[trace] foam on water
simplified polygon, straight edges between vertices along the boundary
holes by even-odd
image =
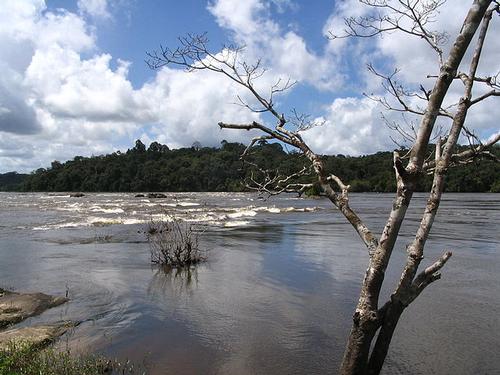
[[[43,231],[57,229],[65,228],[69,228],[83,226],[86,224],[79,222],[66,222],[64,223],[57,223],[38,226],[33,227],[32,229],[36,231]]]
[[[93,206],[88,209],[93,212],[111,213],[109,214],[118,213],[124,213],[125,211],[121,208],[114,208],[116,209],[109,208],[105,208],[98,206]]]
[[[191,202],[178,202],[177,205],[179,206],[186,207],[193,206],[197,206],[201,205],[199,203]]]
[[[276,215],[294,212],[312,212],[318,210],[318,207],[280,207],[276,205],[259,205],[254,197],[248,194],[211,193],[202,195],[191,193],[179,193],[167,195],[167,199],[151,200],[146,198],[138,199],[130,194],[96,194],[88,193],[83,198],[75,200],[67,195],[61,195],[53,196],[43,195],[27,203],[21,200],[14,202],[14,206],[36,208],[49,213],[53,211],[62,213],[51,219],[46,219],[45,223],[42,219],[26,227],[41,231],[80,227],[98,227],[114,225],[130,225],[147,223],[152,220],[161,221],[167,221],[180,220],[194,223],[198,222],[206,225],[222,227],[233,227],[251,225],[257,218],[265,220],[265,215]],[[229,204],[222,206],[218,206],[222,197]]]
[[[230,222],[225,222],[224,225],[226,227],[235,227],[246,226],[250,224],[250,221],[228,221]]]
[[[199,203],[189,202],[177,202],[173,203],[164,203],[160,204],[161,206],[176,207],[184,207],[197,206],[201,205]]]
[[[238,211],[233,213],[227,214],[227,217],[232,218],[251,217],[252,217],[257,215],[257,212],[253,210],[243,209],[240,211]]]
[[[132,218],[128,219],[124,219],[122,223],[122,224],[126,225],[141,224],[147,222],[147,220],[141,219],[137,219]]]

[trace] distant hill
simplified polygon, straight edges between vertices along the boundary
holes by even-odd
[[[0,174],[0,191],[7,191],[18,190],[20,186],[28,175],[29,174],[20,174],[16,172],[6,172],[8,173]]]
[[[222,142],[220,148],[202,147],[196,142],[193,147],[171,150],[166,146],[154,141],[148,148],[140,141],[136,141],[135,146],[123,153],[118,151],[108,155],[88,157],[77,156],[72,160],[62,163],[54,160],[49,168],[41,168],[28,175],[19,174],[12,172],[0,175],[0,190],[33,191],[133,192],[148,191],[243,191],[247,190],[242,182],[259,172],[252,164],[268,170],[279,170],[285,174],[290,174],[308,164],[304,157],[297,153],[286,153],[279,144],[262,142],[252,149],[246,160],[253,164],[245,163],[239,158],[247,146],[237,143]],[[341,155],[331,156],[324,156],[326,168],[341,177],[345,182],[351,184],[351,191],[368,192],[392,192],[396,189],[392,161],[392,152],[379,152],[371,155],[353,157]],[[491,161],[481,161],[450,170],[445,189],[452,192],[500,192],[500,165]],[[428,191],[431,186],[431,176],[427,176],[418,188],[419,191]],[[494,147],[493,152],[500,158],[500,147]],[[303,181],[311,181],[306,175]]]

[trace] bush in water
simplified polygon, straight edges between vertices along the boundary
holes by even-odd
[[[179,220],[173,221],[151,221],[146,231],[147,238],[150,245],[151,259],[152,263],[170,267],[188,267],[206,259],[199,247],[199,232],[195,230],[192,224],[186,223]]]

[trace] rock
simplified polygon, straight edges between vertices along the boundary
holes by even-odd
[[[83,197],[86,195],[82,193],[73,193],[69,195],[71,196],[70,197],[76,198]]]
[[[9,343],[16,342],[20,342],[29,344],[39,348],[43,347],[51,343],[61,336],[69,330],[78,324],[71,322],[62,322],[48,325],[42,325],[30,327],[14,328],[1,332],[0,333],[0,351],[8,348]]]
[[[145,195],[143,194],[136,194],[135,197],[145,197]]]
[[[44,311],[50,308],[58,306],[68,301],[68,298],[60,297],[56,297],[41,293],[28,293],[24,294],[12,292],[0,289],[0,329],[4,328],[10,325],[18,323],[29,317],[41,314]]]
[[[167,198],[167,196],[165,194],[161,193],[148,193],[147,196],[149,198]]]

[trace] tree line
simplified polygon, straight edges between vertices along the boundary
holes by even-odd
[[[119,151],[106,155],[86,157],[76,156],[71,160],[64,163],[53,161],[50,167],[37,169],[30,174],[20,174],[13,172],[0,174],[0,190],[29,192],[36,191],[131,192],[156,191],[248,191],[252,185],[247,182],[262,177],[262,170],[289,175],[301,169],[307,162],[302,154],[286,152],[279,143],[261,142],[252,148],[243,161],[240,157],[247,147],[239,143],[222,142],[220,147],[203,147],[197,142],[190,148],[171,149],[157,142],[152,142],[148,148],[138,139],[135,146],[123,153]],[[326,170],[334,172],[351,185],[351,191],[360,192],[396,192],[396,186],[393,176],[393,154],[389,151],[356,157],[341,155],[323,156]],[[485,160],[450,170],[445,190],[451,192],[500,192],[500,168],[498,163]],[[421,181],[417,187],[417,191],[430,191],[433,179],[429,176]],[[493,153],[500,158],[500,147],[494,147]],[[307,176],[303,176],[298,179],[307,180]],[[481,169],[474,164],[481,163]]]

